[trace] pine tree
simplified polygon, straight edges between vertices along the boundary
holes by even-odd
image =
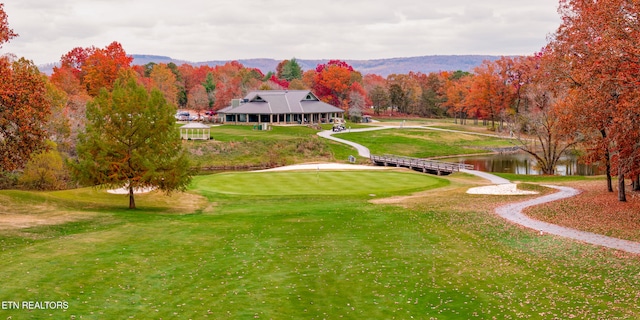
[[[127,186],[129,191],[129,209],[135,209],[134,189],[154,187],[168,193],[177,190],[184,191],[191,180],[190,164],[181,146],[179,134],[175,127],[175,107],[167,103],[161,92],[153,89],[149,94],[144,87],[136,82],[135,76],[131,71],[125,72],[115,81],[112,91],[102,89],[96,98],[87,105],[87,124],[85,133],[80,135],[77,148],[78,160],[72,164],[72,171],[75,179],[81,183],[110,188]]]

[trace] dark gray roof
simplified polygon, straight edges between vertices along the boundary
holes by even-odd
[[[312,93],[307,90],[267,90],[263,91],[254,91],[247,94],[240,105],[235,107],[231,106],[219,110],[218,113],[239,114],[300,114],[323,113],[343,113],[344,110],[321,101]]]

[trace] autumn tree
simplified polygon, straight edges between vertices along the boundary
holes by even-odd
[[[555,174],[557,164],[566,151],[580,143],[582,137],[575,129],[571,120],[570,110],[566,106],[566,90],[559,89],[553,80],[538,78],[536,82],[528,86],[525,95],[530,107],[526,110],[520,112],[516,118],[516,128],[514,128],[519,148],[532,156],[536,161],[537,165],[543,174],[551,175]],[[544,71],[539,71],[539,75],[544,75]]]
[[[46,81],[32,62],[22,58],[12,62],[6,57],[0,57],[0,173],[17,169],[23,167],[33,153],[41,149],[47,133],[44,127],[49,117],[51,101],[47,99]],[[9,28],[6,15],[2,3],[0,3],[0,46],[18,35]]]
[[[396,111],[401,113],[405,113],[408,109],[409,99],[406,94],[402,87],[399,83],[392,83],[389,88],[389,101],[392,108]]]
[[[267,81],[266,83],[269,88],[269,90],[284,90],[289,89],[290,84],[287,80],[278,78],[274,75],[272,75]]]
[[[447,110],[450,115],[454,117],[454,122],[457,123],[460,118],[460,124],[464,124],[468,112],[467,99],[472,81],[473,75],[469,74],[454,73],[454,74],[448,76],[443,86],[444,96],[445,97],[443,105]]]
[[[57,99],[65,99],[65,104],[61,113],[58,113],[59,116],[53,121],[61,121],[66,122],[70,131],[67,142],[62,142],[56,139],[59,148],[70,156],[75,156],[75,144],[77,140],[78,133],[84,130],[86,119],[86,105],[91,98],[86,91],[86,88],[82,85],[81,80],[77,75],[79,75],[78,70],[68,65],[62,65],[59,67],[55,67],[49,81],[59,90],[63,93],[54,93],[57,95],[65,95]],[[56,91],[52,89],[52,93]]]
[[[323,101],[346,110],[348,107],[348,96],[350,91],[351,85],[355,82],[361,81],[362,77],[360,73],[354,70],[352,66],[343,61],[337,60],[332,60],[325,64],[320,64],[316,67],[312,87],[313,92]]]
[[[120,71],[130,68],[133,58],[127,55],[125,51],[118,42],[113,42],[103,49],[95,49],[86,59],[82,65],[82,71],[84,74],[83,83],[86,87],[89,94],[93,96],[97,95],[101,88],[106,88],[110,90]]]
[[[141,85],[137,83],[135,75],[130,71],[124,71],[116,80],[111,91],[103,88],[92,102],[87,105],[87,121],[86,132],[79,137],[77,162],[72,164],[72,173],[80,183],[101,187],[118,188],[124,185],[129,189],[129,208],[135,209],[134,189],[139,188],[155,187],[168,193],[177,190],[184,190],[191,179],[188,159],[182,149],[179,133],[175,128],[175,107],[167,103],[160,91],[154,89],[150,93]]]
[[[496,130],[495,122],[500,119],[504,112],[510,109],[515,99],[514,88],[509,84],[508,69],[509,64],[489,61],[485,61],[479,66],[474,69],[474,74],[469,93],[466,97],[466,104],[471,108],[471,112],[474,117],[480,117],[485,118],[491,121],[491,129]]]
[[[88,57],[94,53],[97,49],[94,46],[86,48],[78,47],[74,48],[70,51],[62,56],[60,62],[60,68],[64,68],[69,70],[79,82],[83,82],[85,74],[82,69]],[[54,74],[55,72],[58,67],[54,67]]]
[[[209,96],[207,92],[205,87],[201,85],[191,88],[188,97],[188,105],[187,103],[188,108],[194,110],[199,114],[204,110],[208,109],[210,101]]]
[[[366,92],[368,99],[373,107],[373,110],[376,115],[379,115],[381,111],[385,109],[389,106],[389,102],[387,88],[387,83],[386,79],[378,75],[372,74],[368,74],[363,77],[363,86]]]
[[[187,93],[185,88],[183,84],[183,77],[178,66],[175,63],[171,62],[167,64],[167,67],[171,70],[175,77],[176,81],[176,87],[178,91],[177,96],[177,103],[178,107],[186,106],[187,102]]]
[[[287,89],[294,90],[305,90],[309,89],[303,82],[301,79],[293,79],[289,84],[289,88]]]
[[[0,58],[0,171],[11,171],[23,167],[33,152],[41,149],[47,134],[45,127],[50,115],[50,102],[47,98],[47,90],[45,80],[36,66],[30,61],[23,58],[11,63],[7,58]]]
[[[11,28],[9,28],[8,20],[8,16],[4,10],[4,3],[0,3],[0,47],[1,49],[3,44],[18,36]]]
[[[419,106],[420,97],[422,94],[422,89],[419,84],[413,73],[408,74],[392,74],[387,77],[387,82],[389,86],[389,97],[392,107],[401,113],[408,114],[415,113]]]
[[[366,93],[361,85],[356,81],[352,86],[349,95],[349,107],[348,111],[349,119],[354,122],[360,122],[367,104],[366,97]]]
[[[48,137],[59,150],[67,154],[71,154],[72,147],[74,147],[71,135],[72,132],[69,120],[66,116],[64,116],[69,99],[67,94],[50,81],[43,75],[45,81],[46,91],[46,98],[50,106],[50,110],[51,114],[58,115],[50,118],[45,127]]]
[[[424,117],[439,117],[443,115],[442,103],[444,100],[443,88],[445,80],[443,73],[428,73],[430,74],[415,73],[413,75],[416,79],[421,89],[421,94],[417,103],[417,107],[414,111],[414,114]]]
[[[389,105],[389,97],[385,88],[377,84],[369,93],[369,98],[372,102],[374,109],[374,114],[379,115],[383,109]]]
[[[166,64],[155,64],[149,73],[149,77],[151,81],[151,87],[159,90],[164,96],[166,101],[172,105],[177,106],[178,92],[177,81],[174,73],[169,68]]]
[[[555,55],[555,75],[569,84],[571,93],[579,103],[570,106],[581,131],[588,137],[598,132],[600,138],[592,141],[592,145],[600,148],[586,148],[604,157],[604,161],[611,164],[611,170],[617,170],[618,180],[618,199],[626,202],[625,187],[625,178],[634,176],[640,171],[635,160],[640,156],[636,137],[638,130],[636,119],[638,114],[637,107],[640,102],[640,95],[637,89],[637,81],[640,77],[640,49],[637,45],[637,40],[640,36],[640,28],[637,20],[640,15],[640,3],[624,0],[585,1],[571,0],[561,0],[559,11],[562,17],[562,24],[552,38],[547,49]]]

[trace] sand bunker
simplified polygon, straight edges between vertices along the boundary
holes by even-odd
[[[107,190],[108,193],[115,194],[126,194],[130,193],[128,187],[124,187],[117,189],[113,189]],[[134,194],[141,194],[150,192],[156,189],[155,187],[149,187],[147,188],[134,188]]]
[[[527,195],[538,194],[538,192],[521,190],[517,189],[517,184],[510,183],[508,184],[501,184],[488,186],[476,187],[468,189],[467,192],[469,194],[474,194],[497,195]]]

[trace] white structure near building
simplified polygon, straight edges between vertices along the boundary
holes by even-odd
[[[210,126],[197,122],[190,122],[180,128],[180,133],[181,139],[188,140],[210,140]]]

